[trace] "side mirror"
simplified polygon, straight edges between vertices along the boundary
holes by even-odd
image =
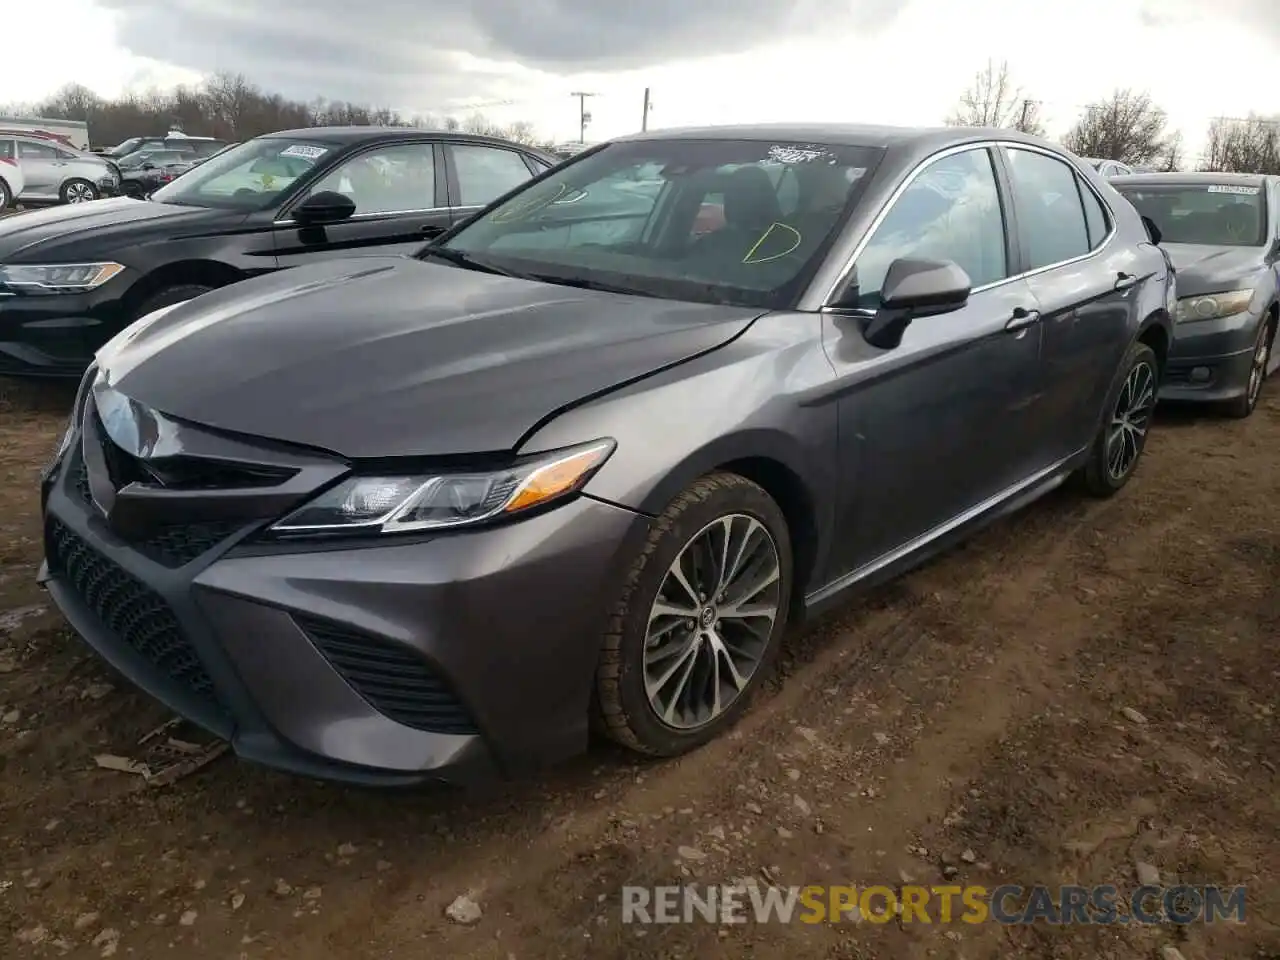
[[[962,308],[967,304],[972,286],[971,280],[965,271],[954,262],[920,259],[900,258],[890,264],[882,286],[879,308],[866,324],[862,333],[869,343],[880,348],[891,349],[899,345],[903,334],[913,320],[953,312]]]
[[[293,211],[293,218],[301,225],[315,225],[336,222],[347,219],[356,212],[356,204],[350,197],[335,191],[321,191],[310,196]]]
[[[141,167],[142,170],[154,170],[156,165],[150,162],[144,162]]]
[[[1145,215],[1141,215],[1141,219],[1150,239],[1153,244],[1159,245],[1162,239],[1162,232],[1153,220],[1149,217]]]

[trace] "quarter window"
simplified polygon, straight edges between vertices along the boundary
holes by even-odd
[[[859,255],[856,265],[860,303],[876,307],[887,270],[892,262],[903,257],[953,261],[965,270],[975,288],[1009,277],[1005,227],[996,179],[988,150],[979,148],[943,157],[922,171],[896,200]]]
[[[1074,171],[1064,162],[1042,153],[1008,147],[1007,152],[1021,240],[1029,269],[1037,269],[1066,261],[1087,254],[1091,248],[1089,233]]]
[[[459,206],[484,206],[532,177],[532,174],[520,155],[512,151],[474,145],[457,144],[452,149],[460,193]]]
[[[1097,250],[1109,232],[1109,221],[1106,212],[1096,195],[1081,178],[1077,177],[1077,186],[1083,202],[1090,251]]]
[[[311,193],[334,191],[348,196],[356,205],[356,214],[392,213],[424,210],[435,206],[435,169],[432,143],[407,143],[386,146],[365,152],[344,162],[311,188]]]
[[[57,156],[56,148],[43,144],[39,144],[28,141],[19,141],[19,158],[30,160],[54,160]]]

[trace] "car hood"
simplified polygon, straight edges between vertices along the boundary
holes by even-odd
[[[445,455],[513,450],[540,421],[563,408],[726,343],[748,327],[761,310],[619,295],[509,278],[410,258],[372,256],[324,262],[260,277],[191,300],[152,320],[140,321],[101,350],[98,359],[109,383],[132,400],[174,417],[221,429],[319,448],[353,458]]]
[[[26,212],[22,215],[0,219],[0,263],[33,262],[45,259],[64,262],[68,254],[78,259],[90,256],[110,257],[112,250],[154,230],[170,231],[189,227],[194,230],[233,219],[243,219],[245,213],[140,201],[127,198],[112,198],[89,203],[64,205]]]
[[[1177,293],[1181,296],[1224,291],[1238,286],[1249,287],[1255,282],[1255,274],[1264,268],[1263,247],[1220,246],[1165,243],[1161,246],[1166,250],[1176,269]]]

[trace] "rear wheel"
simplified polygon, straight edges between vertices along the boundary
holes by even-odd
[[[62,202],[66,204],[73,204],[93,201],[98,198],[97,188],[89,181],[77,178],[67,181],[62,187],[60,193]]]
[[[1225,412],[1232,417],[1241,419],[1249,417],[1256,408],[1267,373],[1274,332],[1271,321],[1265,319],[1259,325],[1258,335],[1255,340],[1249,374],[1244,394],[1228,403],[1225,408]]]
[[[693,484],[663,511],[626,577],[604,641],[597,672],[597,722],[611,738],[636,751],[655,756],[676,756],[709,741],[736,720],[772,664],[787,622],[792,572],[792,555],[785,517],[765,490],[743,476],[714,472]]]
[[[13,197],[12,192],[5,180],[0,179],[0,212],[9,208],[13,201]]]
[[[1099,497],[1108,497],[1119,491],[1131,477],[1143,452],[1156,402],[1159,365],[1155,352],[1144,343],[1136,342],[1129,348],[1108,398],[1105,417],[1091,449],[1083,473],[1084,486],[1090,494]]]

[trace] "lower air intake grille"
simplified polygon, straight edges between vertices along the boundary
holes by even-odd
[[[413,728],[434,733],[468,735],[478,732],[471,718],[445,682],[429,664],[401,644],[311,617],[295,617],[297,623],[345,681],[378,711],[394,721]]]
[[[82,600],[105,628],[119,641],[150,662],[186,692],[212,705],[218,705],[213,685],[204,667],[182,631],[175,616],[161,597],[93,548],[58,520],[51,520],[48,536],[49,565]]]

